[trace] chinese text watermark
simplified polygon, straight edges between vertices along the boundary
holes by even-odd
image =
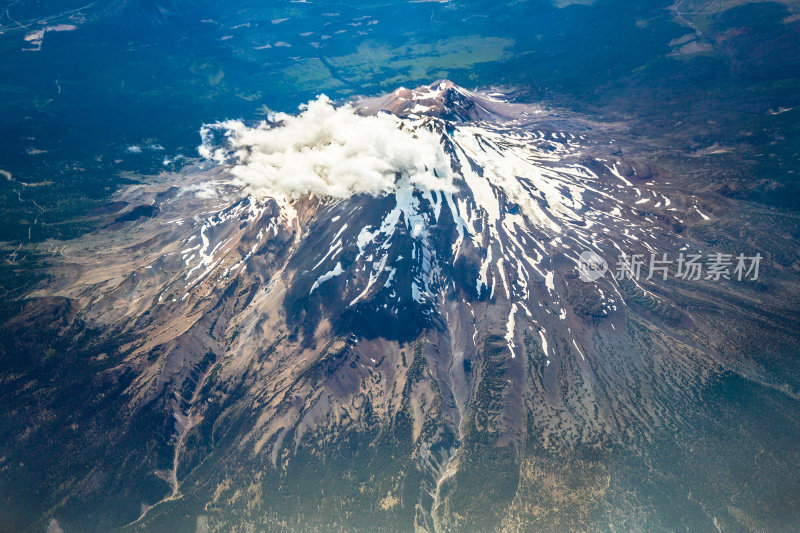
[[[681,252],[677,254],[629,254],[623,253],[618,256],[613,272],[613,277],[620,281],[625,279],[638,280],[660,279],[665,281],[669,278],[696,281],[703,280],[716,282],[721,280],[758,281],[760,264],[762,257],[760,253],[750,256],[743,254],[712,253],[707,255]],[[578,266],[579,277],[586,282],[595,281],[611,270],[605,259],[595,252],[587,250],[580,254]]]

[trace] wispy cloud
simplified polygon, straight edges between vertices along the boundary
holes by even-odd
[[[411,129],[402,126],[399,118],[385,114],[377,116],[361,116],[350,106],[335,107],[327,97],[323,95],[301,107],[298,115],[275,113],[268,120],[250,127],[238,119],[204,126],[201,131],[202,141],[199,150],[201,157],[231,166],[230,173],[236,182],[256,195],[295,198],[311,193],[323,196],[344,198],[361,193],[376,195],[388,194],[394,191],[398,177],[407,178],[410,184],[421,190],[450,190],[452,186],[452,173],[449,161],[436,134],[423,128]]]

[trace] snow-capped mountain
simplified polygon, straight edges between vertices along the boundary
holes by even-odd
[[[202,531],[268,530],[300,524],[351,530],[483,530],[520,520],[568,528],[583,516],[620,523],[630,516],[649,524],[637,501],[613,496],[615,510],[598,511],[597,502],[626,491],[604,460],[657,438],[661,428],[680,428],[711,375],[730,369],[766,383],[770,376],[732,352],[723,358],[714,314],[721,308],[745,316],[746,298],[730,289],[735,280],[677,280],[660,270],[655,276],[614,276],[619,257],[718,252],[722,243],[709,243],[686,229],[715,220],[714,205],[676,187],[640,160],[626,158],[620,130],[530,105],[506,102],[499,93],[474,93],[443,80],[431,85],[354,103],[346,119],[365,139],[322,137],[316,129],[311,141],[293,129],[291,117],[275,115],[262,125],[221,124],[204,131],[204,159],[180,174],[123,191],[105,229],[72,242],[54,243],[50,277],[29,299],[28,321],[50,320],[57,305],[62,337],[86,371],[59,386],[83,389],[87,408],[61,415],[64,427],[75,426],[74,469],[62,475],[72,481],[54,488],[58,521],[86,531],[128,525],[131,530],[167,527],[189,514]],[[564,496],[545,474],[564,458],[581,474],[578,491]],[[302,120],[328,122],[339,110],[324,102],[301,112]],[[587,281],[581,275],[587,253],[610,266],[606,275]],[[344,191],[329,177],[364,172],[364,179]],[[97,488],[116,482],[128,488],[124,502]],[[117,509],[97,522],[85,515],[85,505]],[[311,169],[296,166],[323,153],[335,164],[317,161]],[[567,506],[577,512],[548,519],[550,509]]]

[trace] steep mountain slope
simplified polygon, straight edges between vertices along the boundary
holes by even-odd
[[[289,530],[443,531],[720,528],[727,530],[768,528],[787,523],[798,481],[787,474],[800,460],[796,451],[754,467],[760,473],[746,495],[771,482],[785,491],[771,502],[784,511],[768,515],[746,498],[726,503],[738,476],[719,472],[710,483],[678,469],[668,457],[682,446],[668,440],[683,435],[691,448],[706,433],[726,440],[731,426],[717,421],[705,408],[724,380],[755,389],[753,401],[772,416],[798,406],[798,382],[770,362],[796,345],[797,258],[774,256],[792,236],[780,231],[741,234],[720,199],[688,193],[683,182],[643,163],[647,148],[624,141],[624,130],[466,90],[446,81],[337,109],[323,99],[308,105],[297,119],[278,115],[261,125],[219,124],[204,130],[203,161],[181,174],[123,192],[106,229],[75,241],[52,243],[47,280],[23,301],[18,315],[3,326],[3,489],[20,511],[3,518],[27,528],[55,519],[65,531],[145,530],[216,531]],[[784,269],[781,280],[677,280],[674,274],[613,277],[618,255],[759,253]],[[363,124],[367,147],[391,163],[378,164],[329,131],[344,114],[355,131]],[[759,453],[767,439],[750,432],[748,406],[732,412],[723,406],[717,418],[740,417],[741,449]],[[765,422],[779,443],[800,431],[797,418]],[[585,281],[587,252],[612,268],[603,277]],[[336,164],[300,168],[297,162],[336,152]],[[365,176],[346,190],[339,189],[339,173]],[[409,140],[400,151],[382,144],[399,138]],[[749,343],[758,338],[764,353],[754,356]]]

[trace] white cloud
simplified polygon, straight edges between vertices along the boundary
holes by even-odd
[[[200,156],[224,164],[228,164],[235,183],[244,186],[250,193],[260,196],[282,196],[293,199],[311,193],[343,199],[355,194],[385,195],[394,192],[398,178],[407,178],[411,185],[422,190],[452,190],[452,173],[448,157],[443,150],[437,135],[423,128],[410,131],[407,126],[400,129],[400,119],[391,115],[361,116],[350,106],[334,107],[330,100],[323,95],[301,107],[298,116],[281,113],[271,115],[269,120],[250,127],[238,119],[204,126],[201,132],[203,143],[199,148]]]

